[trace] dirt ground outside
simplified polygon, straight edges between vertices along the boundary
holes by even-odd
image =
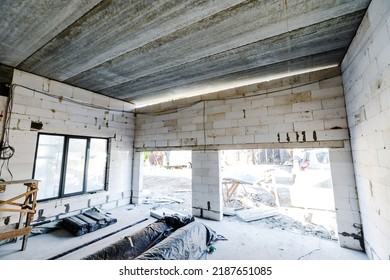
[[[301,178],[300,175],[293,181],[286,177],[284,178],[281,170],[274,181],[275,184],[265,183],[256,184],[252,185],[248,184],[241,184],[233,196],[227,202],[224,209],[224,220],[233,220],[238,222],[243,226],[249,223],[260,227],[275,228],[304,235],[315,236],[319,238],[331,240],[337,240],[337,228],[335,211],[326,209],[328,206],[321,210],[311,207],[314,205],[323,203],[325,191],[328,196],[330,188],[322,186],[315,189],[304,185],[304,182],[308,181],[307,173],[305,173],[306,178]],[[191,180],[192,172],[191,168],[175,169],[169,169],[162,167],[153,166],[144,168],[144,188],[143,195],[144,199],[143,203],[151,205],[153,209],[164,208],[168,208],[186,215],[191,215]],[[243,221],[239,216],[234,214],[241,210],[265,207],[271,207],[277,211],[276,215],[248,222]],[[302,194],[313,192],[316,196],[303,199]],[[294,202],[305,207],[297,207],[292,205]],[[314,178],[318,178],[318,174],[308,174]],[[278,195],[275,197],[275,189]]]

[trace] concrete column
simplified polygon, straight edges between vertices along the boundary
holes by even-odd
[[[132,190],[132,203],[134,204],[138,204],[142,203],[142,199],[143,181],[143,160],[144,156],[143,152],[135,152],[134,154],[133,167]]]
[[[341,247],[364,251],[364,244],[361,217],[360,215],[359,204],[353,166],[351,150],[349,141],[345,141],[345,147],[329,149],[330,165],[334,194],[338,231],[339,243]]]
[[[220,155],[219,151],[192,151],[192,214],[195,216],[212,220],[222,220],[223,216],[222,180],[220,166]]]

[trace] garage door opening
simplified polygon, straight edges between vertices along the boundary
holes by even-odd
[[[191,215],[192,198],[192,155],[191,151],[150,151],[144,153],[143,180],[143,204],[148,204],[153,205],[153,209],[157,209],[161,208],[168,209],[179,212],[186,215]]]
[[[236,215],[247,222],[264,219],[269,225],[289,229],[303,234],[314,235],[327,239],[337,240],[337,225],[328,149],[259,149],[257,150],[228,150],[222,151],[222,162],[224,211],[225,215]]]

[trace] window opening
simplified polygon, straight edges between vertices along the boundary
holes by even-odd
[[[142,195],[143,199],[143,204],[148,204],[152,208],[156,209],[160,208],[164,208],[179,212],[186,215],[192,215],[192,172],[191,151],[149,151],[144,153],[143,180],[143,191]]]
[[[226,150],[221,152],[224,201],[225,205],[224,212],[237,215],[244,210],[255,218],[257,213],[259,217],[270,214],[266,219],[258,219],[259,222],[263,222],[272,227],[278,227],[309,235],[314,235],[327,239],[337,240],[337,226],[329,159],[329,149],[257,149],[255,150]],[[233,182],[240,182],[235,190],[230,186],[235,186]]]
[[[33,178],[41,181],[41,187],[38,196],[39,201],[77,195],[92,192],[105,190],[108,167],[108,139],[65,135],[55,135],[39,133],[33,173]]]

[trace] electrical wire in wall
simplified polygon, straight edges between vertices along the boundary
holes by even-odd
[[[9,96],[7,102],[5,119],[3,129],[2,138],[1,136],[0,157],[1,164],[0,167],[0,181],[5,181],[4,176],[5,175],[3,172],[5,169],[7,171],[9,176],[10,176],[9,180],[13,180],[13,175],[9,167],[9,163],[10,159],[14,156],[15,150],[9,143],[9,136],[10,122],[12,110],[14,91],[14,86],[12,86],[11,88],[10,86]]]
[[[274,90],[268,90],[265,92],[255,93],[257,92],[249,92],[248,94],[244,94],[237,96],[230,96],[226,98],[214,98],[204,97],[191,103],[186,104],[181,106],[173,106],[170,108],[166,108],[160,111],[143,112],[139,110],[135,109],[135,114],[143,115],[148,116],[156,116],[172,114],[185,110],[203,102],[209,102],[225,100],[236,100],[265,95],[269,95],[273,93],[277,93],[281,90],[279,88]],[[283,89],[293,89],[314,84],[319,82],[328,80],[336,77],[340,74],[336,74],[314,81],[310,81],[293,85],[293,83],[290,84],[290,87]],[[205,111],[205,106],[202,110]],[[152,106],[154,105],[149,105]]]

